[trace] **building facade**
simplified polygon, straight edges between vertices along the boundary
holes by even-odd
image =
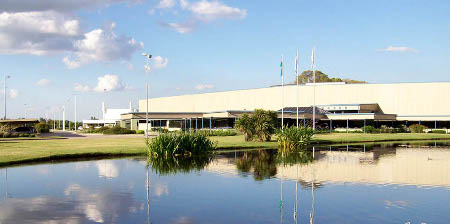
[[[359,84],[333,83],[318,83],[314,85],[309,84],[297,86],[293,85],[282,87],[278,86],[274,87],[198,94],[175,96],[149,99],[149,110],[151,123],[157,122],[156,126],[171,128],[171,122],[178,128],[199,127],[232,127],[233,121],[244,113],[250,113],[257,108],[279,111],[284,107],[286,124],[294,124],[296,117],[296,106],[303,108],[300,118],[302,122],[310,121],[312,112],[303,110],[314,105],[325,112],[317,114],[316,118],[321,125],[330,128],[359,128],[369,125],[377,126],[385,125],[394,127],[403,124],[408,126],[417,123],[423,124],[432,129],[445,129],[450,127],[450,82],[434,82],[432,83]],[[145,124],[145,118],[146,100],[139,100],[139,112],[122,115],[122,122],[134,123],[135,128],[142,129],[142,118]],[[202,126],[197,123],[202,120]],[[284,100],[281,99],[284,92]],[[197,125],[193,124],[195,119]]]

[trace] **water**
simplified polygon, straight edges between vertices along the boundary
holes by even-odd
[[[147,158],[132,158],[36,165],[0,169],[0,223],[284,223],[379,223],[450,223],[450,146],[430,143],[423,146],[406,147],[397,145],[357,146],[323,147],[315,148],[314,159],[312,153],[292,156],[279,156],[273,151],[232,152],[219,155],[212,158],[202,158],[189,161],[151,161],[151,167],[147,170]]]

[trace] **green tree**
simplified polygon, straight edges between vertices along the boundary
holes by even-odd
[[[243,114],[240,118],[236,120],[235,128],[239,131],[244,133],[245,139],[245,141],[251,141],[253,137],[255,131],[254,127],[254,123],[251,117],[247,114]]]
[[[322,72],[317,70],[315,73],[316,80],[315,80],[317,83],[326,82],[338,82],[357,83],[366,83],[365,81],[351,80],[353,79],[343,78],[345,79],[339,78],[334,78],[336,77],[331,78],[326,74]],[[305,71],[304,71],[297,77],[299,84],[309,83],[313,83],[314,79],[313,71],[309,70]],[[294,81],[293,84],[296,84],[296,81]]]
[[[271,139],[272,134],[274,134],[276,130],[277,122],[278,121],[277,114],[275,111],[259,109],[255,109],[254,113],[252,114],[253,122],[254,122],[255,134],[257,137],[259,141],[270,141]]]

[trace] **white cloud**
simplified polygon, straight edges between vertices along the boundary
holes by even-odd
[[[209,22],[218,19],[244,19],[247,15],[247,10],[243,9],[235,8],[228,6],[218,1],[208,1],[204,0],[193,3],[190,3],[186,0],[181,0],[182,8],[188,10],[192,12],[196,18],[202,21]]]
[[[164,68],[167,67],[168,63],[168,59],[166,58],[164,58],[160,56],[154,56],[156,57],[152,58],[153,66],[158,69]]]
[[[16,89],[10,89],[9,94],[8,93],[9,98],[14,99],[18,97],[19,95],[19,91]]]
[[[159,8],[171,8],[175,6],[175,0],[161,0],[156,7]]]
[[[80,21],[74,18],[57,12],[50,11],[48,12],[32,12],[10,13],[4,12],[0,14],[0,53],[7,54],[21,54],[44,55],[52,53],[60,53],[64,51],[70,51],[73,47],[72,42],[78,38],[80,38]]]
[[[94,91],[99,92],[103,92],[106,88],[106,91],[117,91],[124,90],[126,86],[127,85],[123,85],[119,77],[120,76],[107,74],[101,77],[98,77],[98,81],[97,85],[94,89]]]
[[[38,81],[35,83],[35,85],[43,87],[47,86],[51,84],[51,81],[47,79],[42,79]]]
[[[75,11],[82,8],[89,8],[91,9],[97,7],[106,7],[112,4],[117,3],[122,3],[126,2],[131,3],[137,3],[142,1],[140,0],[56,0],[38,0],[40,1],[32,0],[7,0],[2,2],[0,12],[4,11],[11,12],[18,12],[41,11],[57,11],[64,12]]]
[[[417,50],[412,48],[401,46],[388,46],[387,48],[381,49],[378,51],[393,52],[412,52],[414,53],[419,52]]]
[[[211,84],[200,84],[196,86],[193,88],[197,90],[202,90],[213,89],[215,86]]]
[[[74,91],[81,92],[86,92],[90,91],[90,87],[88,85],[77,83],[75,83],[74,87]]]
[[[186,0],[180,0],[180,6],[182,10],[188,11],[192,14],[189,19],[184,22],[176,23],[160,23],[160,25],[168,27],[182,34],[187,33],[193,32],[196,28],[198,23],[208,23],[217,20],[221,19],[225,19],[238,20],[246,18],[247,14],[247,10],[233,7],[231,7],[225,4],[215,0],[210,1],[206,0],[198,1],[192,3]]]
[[[143,48],[143,42],[137,42],[132,38],[124,36],[117,36],[113,31],[114,26],[111,26],[110,30],[97,29],[85,34],[84,39],[76,41],[74,45],[74,53],[70,56],[65,57],[63,61],[68,67],[73,69],[85,64],[97,61],[107,62],[117,60],[129,60],[131,56],[134,52]]]
[[[191,33],[192,32],[196,29],[197,25],[193,20],[192,20],[181,23],[161,23],[162,26],[165,26],[170,28],[181,34],[187,33]]]

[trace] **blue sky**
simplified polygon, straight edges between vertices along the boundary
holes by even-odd
[[[280,83],[279,72],[280,55],[284,53],[286,81],[294,80],[294,52],[299,48],[301,70],[309,70],[311,49],[316,45],[316,68],[329,75],[367,81],[372,83],[449,81],[450,61],[450,1],[302,1],[172,0],[153,1],[139,0],[61,0],[56,2],[51,0],[19,0],[2,3],[0,16],[0,76],[11,75],[7,81],[8,118],[23,117],[27,108],[28,117],[44,117],[46,107],[53,111],[65,104],[69,112],[69,118],[73,120],[73,94],[77,94],[79,118],[88,118],[96,115],[101,102],[105,98],[108,106],[115,108],[127,107],[131,100],[136,107],[137,100],[145,98],[145,58],[140,54],[147,51],[154,56],[151,66],[150,96],[155,97],[239,89],[264,87]]]

